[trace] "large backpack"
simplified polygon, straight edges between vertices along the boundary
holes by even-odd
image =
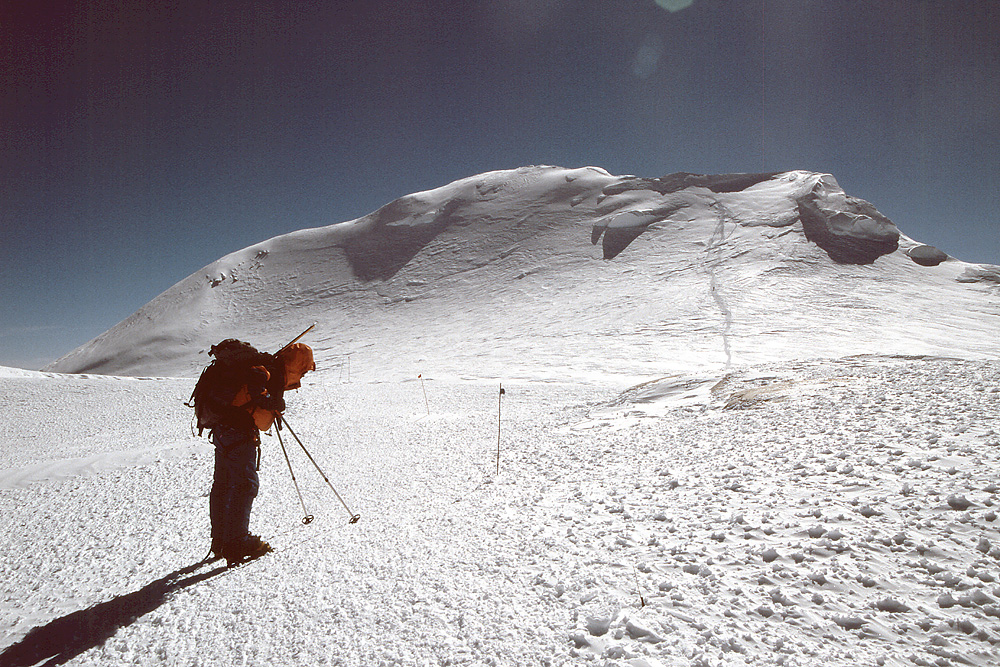
[[[209,355],[216,357],[202,373],[187,405],[195,409],[195,418],[200,436],[205,429],[212,429],[231,421],[233,408],[246,409],[258,429],[264,431],[271,427],[276,417],[274,412],[255,406],[253,400],[265,385],[277,392],[300,387],[301,376],[316,368],[311,347],[301,343],[290,344],[274,355],[260,352],[248,343],[233,339],[227,339],[210,348]],[[217,412],[215,407],[220,405],[220,396],[223,413]],[[216,401],[206,400],[209,395],[216,396]]]
[[[253,418],[256,425],[263,430],[269,428],[274,418],[270,412],[253,408],[251,392],[259,392],[270,378],[272,371],[278,370],[275,356],[260,352],[248,343],[234,339],[227,339],[210,348],[209,355],[216,357],[204,370],[195,386],[187,405],[195,409],[195,419],[200,436],[205,429],[211,429],[232,422],[232,407],[239,408],[245,407]],[[258,418],[257,412],[267,413],[269,420],[263,414]],[[213,396],[216,400],[210,400],[208,396]]]

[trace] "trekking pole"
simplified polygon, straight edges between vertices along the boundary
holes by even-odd
[[[280,434],[280,429],[276,428],[275,431],[276,433],[290,472],[292,480],[302,507],[304,516],[302,520],[302,523],[307,525],[313,521],[314,517],[310,514],[309,514],[292,468],[288,454]]]
[[[278,413],[278,417],[283,425],[288,429],[322,477],[327,484],[329,486],[350,516],[349,524],[357,523],[360,518],[360,514],[356,514],[350,510],[346,503],[334,487],[305,446],[292,429],[282,414]]]

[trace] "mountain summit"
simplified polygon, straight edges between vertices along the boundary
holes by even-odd
[[[641,377],[685,369],[785,359],[871,354],[942,355],[978,358],[997,356],[1000,321],[1000,267],[967,264],[907,237],[870,203],[846,194],[831,175],[808,172],[708,175],[679,173],[660,178],[614,176],[599,168],[528,167],[473,176],[436,189],[401,197],[363,218],[279,236],[225,256],[168,289],[126,320],[47,367],[47,371],[131,375],[193,375],[208,362],[207,348],[224,337],[238,337],[270,350],[313,321],[320,322],[312,341],[320,368],[350,363],[355,374],[373,379],[433,372],[440,375],[551,378],[597,374]]]

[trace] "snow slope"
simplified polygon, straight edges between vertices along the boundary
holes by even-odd
[[[271,350],[314,321],[320,322],[314,343],[321,365],[347,364],[367,378],[412,377],[428,367],[449,375],[582,377],[610,373],[636,379],[686,368],[723,367],[727,364],[860,353],[951,354],[988,358],[997,351],[994,333],[1000,324],[997,268],[966,264],[950,258],[934,266],[921,266],[907,254],[919,248],[871,205],[843,193],[832,176],[809,172],[708,176],[677,174],[658,179],[613,176],[597,168],[532,167],[480,175],[402,198],[361,219],[280,236],[226,256],[175,285],[125,321],[49,366],[48,371],[135,375],[194,375],[206,364],[208,346],[233,335]]]
[[[621,393],[609,384],[506,382],[500,415],[501,473],[496,475],[498,385],[491,381],[346,382],[330,369],[313,376],[290,402],[288,419],[361,521],[355,525],[299,451],[290,452],[313,523],[306,526],[276,439],[265,435],[261,490],[251,525],[278,549],[258,562],[232,570],[197,562],[207,549],[211,451],[189,431],[189,414],[181,404],[192,381],[68,376],[0,377],[3,395],[20,397],[19,409],[0,414],[0,448],[9,467],[0,473],[0,665],[102,665],[609,665],[623,667],[682,665],[994,665],[1000,662],[1000,536],[997,529],[1000,363],[889,357],[761,364],[699,378],[713,384],[696,398],[678,393],[651,412],[642,386]]]
[[[909,239],[869,204],[846,195],[829,175],[809,173],[638,178],[548,167],[485,174],[404,198],[358,220],[282,236],[227,256],[163,293],[129,319],[40,373],[0,369],[0,527],[0,665],[586,665],[625,667],[748,665],[1000,665],[1000,535],[997,528],[1000,386],[998,269],[945,258]],[[208,345],[233,334],[271,350],[312,322],[319,367],[289,399],[288,419],[350,507],[343,507],[294,443],[286,441],[306,507],[301,507],[275,436],[264,436],[262,486],[251,524],[277,551],[234,571],[199,561],[208,549],[212,447],[192,432],[187,399]]]

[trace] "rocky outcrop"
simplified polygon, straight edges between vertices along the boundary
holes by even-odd
[[[919,265],[930,267],[936,266],[947,260],[950,257],[945,253],[937,248],[927,245],[921,245],[910,249],[906,254],[912,260]]]
[[[845,264],[871,264],[879,257],[898,250],[900,233],[896,226],[867,201],[844,195],[841,190],[836,197],[830,197],[829,192],[817,185],[817,189],[798,200],[798,211],[806,238],[824,250],[834,262]]]

